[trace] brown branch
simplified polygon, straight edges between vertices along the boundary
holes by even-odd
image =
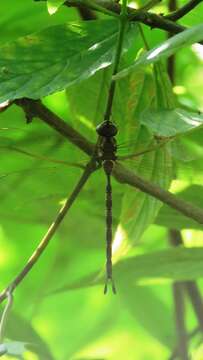
[[[3,290],[3,291],[0,295],[0,303],[5,299],[6,299],[8,291],[13,292],[15,289],[23,280],[37,262],[47,247],[50,241],[56,232],[58,228],[71,206],[75,200],[88,179],[92,172],[96,170],[95,162],[91,160],[87,165],[81,177],[75,187],[73,191],[64,204],[58,213],[54,222],[52,223],[47,232],[29,259],[27,263],[24,267],[10,283],[7,288]]]
[[[187,14],[193,9],[200,3],[203,1],[201,0],[190,0],[187,4],[183,5],[180,9],[174,11],[174,9],[168,9],[172,11],[173,12],[165,16],[165,19],[168,19],[172,21],[176,21],[181,18]]]

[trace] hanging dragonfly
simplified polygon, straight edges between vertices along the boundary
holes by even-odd
[[[99,139],[97,146],[96,160],[103,166],[104,171],[106,175],[106,239],[106,280],[104,290],[104,294],[106,294],[108,289],[108,283],[110,282],[112,286],[112,290],[115,295],[116,293],[116,289],[113,277],[112,270],[112,244],[113,240],[112,223],[112,194],[111,177],[115,162],[119,159],[120,160],[128,159],[139,156],[152,151],[165,144],[170,140],[168,139],[163,139],[157,146],[151,147],[140,152],[126,156],[120,157],[117,156],[117,144],[116,137],[118,130],[116,124],[109,120],[107,120],[98,125],[96,129]]]
[[[96,146],[95,159],[103,168],[106,175],[107,182],[106,187],[106,281],[104,289],[104,293],[106,294],[108,289],[108,284],[111,283],[113,293],[116,293],[116,289],[113,277],[112,270],[112,241],[113,237],[112,224],[112,194],[111,177],[114,165],[117,160],[126,160],[136,158],[145,154],[153,151],[165,145],[170,139],[166,138],[161,140],[159,139],[155,145],[150,146],[132,154],[124,156],[118,156],[117,151],[120,145],[117,145],[116,136],[118,132],[116,124],[110,121],[105,121],[97,126],[96,131],[99,137],[98,142]],[[77,166],[81,168],[85,167],[80,163],[80,164],[68,162],[61,160],[52,159],[45,156],[33,154],[29,151],[20,149],[16,146],[10,146],[11,150],[15,151],[22,154],[32,157],[34,157],[38,160],[42,160],[48,161],[59,164],[70,166]],[[6,173],[1,176],[6,178]]]

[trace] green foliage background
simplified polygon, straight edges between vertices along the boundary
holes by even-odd
[[[6,337],[11,340],[29,343],[29,350],[23,355],[25,360],[66,360],[137,359],[141,360],[168,359],[176,344],[173,303],[171,285],[173,280],[200,279],[199,283],[201,287],[202,267],[202,226],[172,210],[140,192],[113,181],[114,189],[114,229],[117,235],[117,260],[125,256],[125,260],[115,265],[115,272],[118,294],[103,296],[103,281],[99,280],[94,286],[89,287],[95,271],[103,271],[105,259],[104,199],[105,179],[101,169],[88,181],[44,255],[16,291],[14,304],[6,329]],[[71,192],[81,173],[81,169],[53,163],[26,155],[16,149],[51,158],[85,164],[88,158],[78,149],[69,143],[40,120],[35,118],[32,123],[26,124],[25,115],[19,107],[12,105],[8,110],[0,114],[0,156],[1,160],[0,181],[0,288],[4,288],[26,262],[51,223],[64,200]],[[161,86],[161,77],[166,77],[166,69],[162,67],[155,87],[153,74],[150,68],[137,70],[119,81],[113,113],[119,127],[118,141],[132,144],[130,150],[120,149],[121,154],[146,148],[151,142],[149,115],[152,106],[163,118],[163,108],[169,98],[172,103],[167,103],[167,109],[176,104],[176,108],[183,107],[192,123],[194,109],[203,110],[202,81],[202,48],[200,57],[197,47],[189,46],[177,52],[176,86],[174,90],[177,98],[173,99],[171,84]],[[193,203],[201,207],[203,196],[202,127],[190,125],[189,130],[178,125],[175,130],[176,140],[171,146],[147,154],[128,164],[142,176],[168,189],[176,172],[176,180],[172,182],[171,189]],[[47,96],[42,91],[43,103],[91,141],[96,140],[95,127],[102,119],[111,71],[110,67],[100,70],[101,53],[94,53],[92,67],[86,77],[85,61],[73,60],[73,73],[78,66],[75,83],[67,81],[67,89]],[[8,61],[4,44],[25,35],[35,33],[52,26],[80,19],[76,10],[61,6],[55,15],[49,16],[45,2],[9,0],[0,4],[1,49],[0,54],[1,67]],[[128,50],[122,58],[122,69],[131,64],[143,43],[135,25],[125,43]],[[168,231],[171,227],[181,229],[186,248],[197,247],[197,249],[168,249]],[[143,27],[150,48],[156,46],[167,37],[163,31]],[[180,21],[183,25],[191,26],[203,23],[203,15],[198,7]],[[48,52],[50,62],[56,59],[60,50],[61,32],[56,31]],[[24,59],[18,48],[12,53],[17,62],[12,65],[22,72]],[[116,37],[117,28],[113,21],[108,22],[102,14],[104,31],[112,30]],[[189,331],[195,327],[195,316],[188,305],[187,321]],[[198,350],[190,349],[194,360],[202,359],[201,346]],[[37,62],[43,51],[43,41],[32,56]],[[113,42],[108,47],[109,55],[101,60],[112,62]],[[156,11],[166,11],[167,3],[163,2]],[[43,75],[53,77],[50,65]],[[92,44],[100,33],[92,30]],[[7,94],[2,79],[0,94]],[[165,121],[163,127],[165,137],[169,136]],[[63,84],[55,88],[53,84],[50,93],[62,88]],[[28,86],[23,96],[34,91]],[[199,115],[199,126],[203,118]],[[141,115],[144,108],[148,113]]]

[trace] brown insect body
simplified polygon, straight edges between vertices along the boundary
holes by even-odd
[[[107,178],[106,193],[106,277],[107,275],[104,291],[105,295],[107,291],[108,282],[110,281],[112,285],[112,289],[113,293],[116,293],[116,289],[114,283],[112,275],[112,195],[111,176],[114,165],[117,158],[116,156],[117,146],[115,137],[118,131],[116,125],[109,121],[105,121],[97,126],[96,130],[99,136],[100,136],[98,148],[98,159],[102,164]]]

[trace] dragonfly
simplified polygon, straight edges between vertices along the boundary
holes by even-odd
[[[113,208],[112,199],[112,190],[111,177],[114,166],[117,161],[130,160],[136,158],[153,151],[165,145],[172,140],[168,138],[160,139],[156,139],[156,143],[148,146],[141,150],[126,156],[118,156],[117,152],[120,146],[117,142],[116,138],[118,131],[116,124],[111,121],[104,121],[96,127],[96,132],[98,136],[98,141],[96,145],[95,155],[95,159],[103,169],[106,176],[106,247],[106,281],[104,287],[104,294],[106,294],[108,290],[108,285],[111,284],[112,292],[116,295],[116,288],[113,276],[112,265],[112,243],[113,239],[112,218],[112,206]],[[84,167],[83,163],[77,163],[54,159],[43,155],[37,155],[25,150],[20,149],[16,146],[10,146],[11,150],[23,155],[35,158],[37,160],[48,161],[57,165],[74,166],[83,169]],[[5,179],[7,175],[3,173],[1,177]],[[32,170],[30,174],[32,177]],[[22,171],[24,176],[23,170]]]
[[[116,137],[118,130],[117,125],[108,119],[100,124],[96,127],[96,131],[99,137],[99,140],[97,146],[96,161],[101,164],[103,168],[106,175],[106,280],[104,288],[104,294],[106,294],[108,289],[108,283],[111,283],[113,293],[116,294],[116,288],[112,272],[112,245],[113,241],[112,222],[112,192],[111,177],[112,173],[116,160],[120,159],[120,160],[133,157],[142,155],[155,149],[149,148],[139,153],[133,154],[129,156],[125,157],[117,157],[117,142]],[[164,139],[158,146],[162,146],[169,140]]]

